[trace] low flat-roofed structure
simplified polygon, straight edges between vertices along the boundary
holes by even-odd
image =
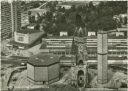
[[[76,57],[73,55],[69,55],[71,56],[61,56],[60,59],[60,65],[67,66],[75,66],[76,64]]]
[[[52,54],[46,54],[40,53],[31,57],[30,58],[27,64],[27,77],[30,84],[39,85],[46,85],[50,84],[59,80],[59,57]]]
[[[71,50],[73,38],[72,36],[68,37],[70,36],[50,36],[52,37],[43,38],[42,40],[42,44],[40,48],[40,51],[46,53],[52,53],[60,56],[65,55],[70,55],[71,54]]]
[[[24,29],[14,32],[14,39],[10,41],[10,43],[9,44],[14,46],[20,49],[21,49],[22,46],[22,49],[26,49],[38,44],[41,43],[42,39],[44,33],[42,31],[33,29]]]
[[[19,31],[17,31],[17,33],[28,34],[36,33],[41,32],[40,30],[28,29],[23,29]]]

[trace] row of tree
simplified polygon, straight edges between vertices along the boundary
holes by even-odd
[[[66,31],[70,34],[68,35],[73,35],[75,28],[78,24],[82,26],[82,24],[80,24],[79,20],[76,20],[76,15],[80,15],[82,19],[82,21],[86,26],[88,31],[89,31],[105,30],[106,31],[114,29],[120,26],[120,22],[116,22],[113,18],[114,15],[118,15],[122,13],[127,13],[127,3],[124,1],[110,1],[106,2],[100,2],[99,5],[95,6],[94,6],[92,2],[86,5],[80,5],[76,7],[75,5],[71,5],[73,6],[69,9],[68,10],[64,8],[59,7],[56,9],[57,2],[56,4],[49,5],[50,11],[45,14],[40,16],[38,13],[38,20],[35,22],[42,25],[46,33],[55,34],[59,34],[60,31]],[[126,20],[128,19],[124,19]],[[124,21],[126,22],[128,21]]]

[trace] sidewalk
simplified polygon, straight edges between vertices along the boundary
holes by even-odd
[[[7,90],[8,88],[8,82],[10,78],[12,71],[12,69],[8,68],[5,73],[5,76],[1,78],[2,82],[2,86],[1,89],[3,90]]]

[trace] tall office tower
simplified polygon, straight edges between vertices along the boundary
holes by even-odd
[[[98,42],[97,46],[98,45],[97,49],[98,55],[98,82],[99,84],[103,84],[107,83],[107,80],[108,76],[107,78],[108,71],[107,73],[108,69],[107,71],[108,62],[107,57],[108,51],[107,36],[107,32],[105,31],[99,31],[98,34],[98,39],[97,44]]]
[[[5,0],[6,1],[1,1],[1,38],[4,39],[8,38],[9,36],[13,35],[14,31],[16,31],[20,29],[21,25],[21,13],[20,6],[20,2],[17,1],[9,2]]]
[[[8,38],[8,37],[12,32],[11,17],[11,4],[9,2],[5,1],[1,1],[1,39],[5,39]]]
[[[20,30],[21,26],[21,8],[20,1],[15,1],[11,2],[11,13],[12,27],[12,36],[15,30],[16,31]]]

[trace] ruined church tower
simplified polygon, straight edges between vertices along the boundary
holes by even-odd
[[[74,79],[76,79],[77,86],[81,88],[82,87],[86,87],[86,86],[88,82],[88,76],[87,61],[87,32],[84,22],[82,20],[80,15],[76,15],[76,27],[73,39],[74,50],[73,52],[76,57],[76,66],[72,69],[74,69],[73,73],[74,77]]]

